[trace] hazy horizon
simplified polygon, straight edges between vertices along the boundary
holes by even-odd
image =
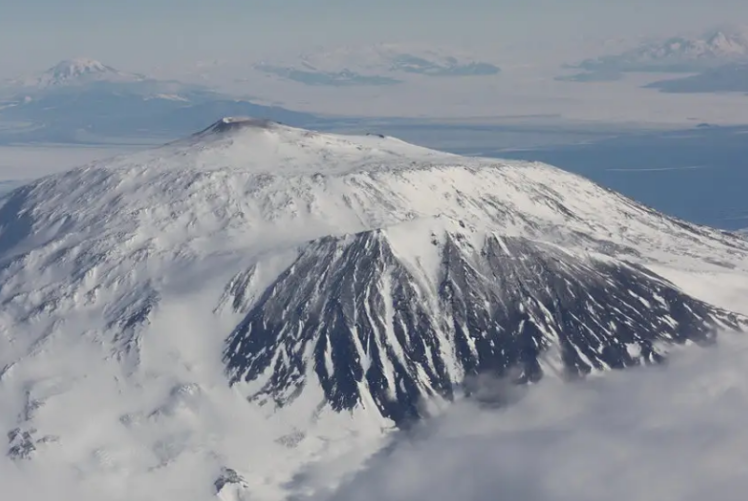
[[[482,57],[492,57],[500,64],[502,58],[522,58],[525,50],[530,57],[552,56],[557,51],[574,51],[586,44],[593,49],[600,47],[594,42],[610,39],[634,40],[640,37],[667,36],[684,32],[700,32],[721,24],[748,21],[748,3],[731,0],[717,0],[708,3],[696,0],[661,0],[654,2],[639,0],[617,3],[576,0],[562,3],[549,0],[515,1],[467,0],[459,3],[435,0],[425,8],[421,2],[387,0],[374,3],[321,0],[314,3],[290,0],[281,5],[254,1],[240,3],[160,0],[123,2],[30,0],[24,3],[1,0],[4,15],[0,21],[0,45],[24,49],[4,51],[0,59],[0,77],[7,78],[47,68],[59,60],[80,56],[92,57],[126,70],[145,71],[153,67],[190,65],[200,60],[222,59],[234,62],[301,52],[317,46],[357,45],[384,42],[416,42],[468,50]]]

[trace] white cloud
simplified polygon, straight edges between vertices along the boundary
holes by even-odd
[[[480,409],[468,404],[458,405],[416,439],[401,442],[391,454],[382,454],[333,497],[337,501],[409,500],[449,501],[508,500],[535,501],[579,501],[604,499],[608,501],[697,500],[726,501],[743,499],[748,485],[748,340],[723,335],[717,348],[691,349],[675,352],[666,366],[616,373],[574,384],[547,381],[528,391],[518,403],[503,410]]]

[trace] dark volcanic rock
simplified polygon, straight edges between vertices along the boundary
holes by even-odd
[[[227,341],[225,359],[232,381],[265,381],[253,398],[283,406],[299,395],[307,384],[320,384],[331,408],[342,411],[372,400],[381,414],[402,425],[421,416],[420,400],[437,396],[450,400],[465,379],[481,375],[503,378],[510,376],[518,383],[538,381],[549,368],[573,379],[596,370],[617,369],[661,361],[657,343],[711,343],[720,329],[741,330],[746,320],[688,296],[667,281],[644,268],[623,261],[570,254],[558,247],[522,238],[489,234],[478,248],[460,233],[449,234],[438,244],[441,257],[437,284],[431,288],[421,272],[398,258],[383,229],[341,238],[328,237],[311,243],[301,251],[296,261],[260,296]]]
[[[25,431],[18,428],[16,428],[7,433],[9,445],[7,456],[14,460],[29,459],[36,450],[36,447],[32,435],[36,430],[32,430]]]
[[[233,469],[224,467],[221,472],[220,476],[215,480],[214,485],[216,493],[220,493],[225,486],[233,484],[242,486],[243,487],[248,487],[245,479]]]

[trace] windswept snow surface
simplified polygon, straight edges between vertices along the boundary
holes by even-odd
[[[324,468],[327,488],[382,447],[395,426],[444,408],[464,380],[485,373],[536,382],[542,375],[576,376],[660,360],[665,344],[711,343],[717,330],[743,330],[748,311],[724,283],[719,296],[704,291],[722,276],[733,276],[737,295],[748,274],[748,243],[736,236],[675,221],[580,177],[543,164],[469,158],[428,150],[389,137],[322,134],[255,119],[229,118],[186,139],[145,152],[96,163],[35,181],[6,194],[0,205],[0,427],[8,433],[7,455],[0,463],[4,492],[11,496],[127,500],[283,499],[311,494],[313,470]]]

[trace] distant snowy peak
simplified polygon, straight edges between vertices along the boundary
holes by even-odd
[[[79,58],[62,62],[34,77],[5,82],[0,87],[0,113],[5,123],[18,125],[4,128],[0,133],[3,139],[15,142],[38,141],[64,142],[97,141],[104,138],[159,137],[165,140],[183,137],[204,126],[219,117],[231,114],[261,116],[299,125],[324,121],[309,113],[292,111],[275,105],[264,105],[202,85],[174,80],[163,80],[132,73],[126,73],[95,60]]]
[[[399,83],[408,76],[419,75],[431,77],[459,77],[496,75],[501,69],[493,63],[479,60],[466,53],[416,46],[389,44],[380,44],[375,46],[343,47],[304,54],[289,62],[263,62],[254,66],[261,71],[309,85],[326,85],[335,86],[358,85],[387,85]]]
[[[734,55],[743,57],[748,53],[748,34],[745,30],[741,31],[722,31],[720,30],[713,33],[707,40],[705,46],[714,55],[723,55],[727,56]]]
[[[62,61],[44,73],[51,78],[53,83],[62,83],[74,79],[80,78],[91,75],[114,74],[120,74],[115,69],[100,62],[92,59],[84,58],[76,58]]]
[[[121,82],[135,82],[145,80],[142,75],[121,72],[112,67],[90,58],[81,57],[62,61],[37,76],[16,80],[12,83],[22,87],[41,90],[51,88],[91,83],[98,81]]]
[[[637,55],[644,60],[656,60],[665,58],[698,59],[711,58],[716,59],[742,57],[748,56],[748,40],[743,33],[727,33],[720,30],[704,38],[691,39],[678,37],[671,38],[660,44],[650,44],[631,53]]]
[[[745,30],[735,29],[722,29],[711,31],[699,37],[685,37],[679,36],[647,43],[618,54],[602,56],[598,58],[585,60],[577,67],[589,71],[622,72],[654,71],[673,72],[692,72],[699,71],[729,62],[748,60],[748,35]]]

